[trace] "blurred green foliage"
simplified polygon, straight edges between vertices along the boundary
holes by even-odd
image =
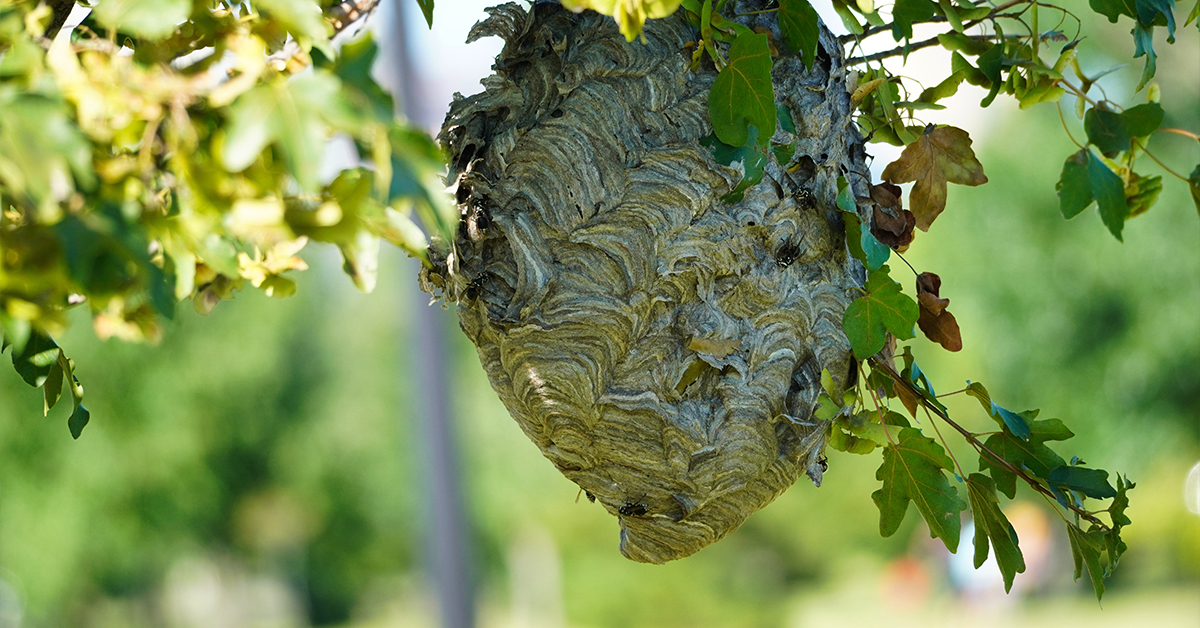
[[[294,294],[296,284],[285,273],[306,268],[297,254],[311,240],[334,244],[342,254],[345,271],[363,291],[373,289],[381,239],[390,241],[423,259],[428,241],[410,214],[417,214],[432,237],[451,235],[455,211],[441,192],[442,159],[431,139],[394,116],[392,99],[369,75],[377,49],[368,36],[335,49],[331,38],[349,25],[327,0],[273,0],[253,3],[138,0],[111,0],[97,4],[80,25],[54,39],[56,14],[48,4],[29,0],[0,0],[0,331],[19,357],[32,337],[36,345],[65,331],[68,309],[86,304],[99,337],[157,341],[163,320],[173,318],[176,301],[188,299],[204,314],[248,283],[274,297]],[[324,158],[326,145],[336,135],[354,148],[355,158],[331,167]],[[48,410],[65,379],[56,371],[28,382],[44,388]],[[76,438],[87,418],[82,413],[70,425]],[[83,388],[68,387],[78,409]],[[65,360],[66,383],[75,385]]]

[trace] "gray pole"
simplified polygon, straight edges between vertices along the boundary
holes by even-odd
[[[415,386],[414,409],[416,413],[423,500],[426,511],[425,554],[440,613],[441,625],[445,628],[474,628],[475,620],[468,528],[459,476],[452,417],[448,402],[449,387],[446,372],[446,358],[450,349],[444,339],[451,317],[440,307],[427,305],[429,297],[416,287],[417,265],[405,264],[401,269],[407,290],[414,303],[412,334],[405,357],[410,360]],[[412,119],[418,110],[418,93],[406,45],[405,24],[412,7],[412,0],[392,0],[394,20],[389,26],[392,82],[400,90],[399,107]]]

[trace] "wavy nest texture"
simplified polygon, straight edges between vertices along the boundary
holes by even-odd
[[[696,33],[681,14],[647,23],[644,43],[626,43],[610,18],[589,12],[573,14],[555,3],[537,3],[527,10],[515,4],[493,7],[467,40],[498,34],[506,43],[481,94],[454,101],[439,138],[451,156],[451,178],[463,216],[456,242],[433,256],[434,267],[421,274],[425,288],[456,303],[462,328],[476,346],[490,382],[520,427],[556,467],[620,520],[622,554],[636,561],[659,563],[685,557],[725,536],[806,473],[819,487],[826,428],[812,419],[822,368],[831,372],[838,387],[846,386],[854,365],[840,321],[863,269],[846,254],[843,225],[834,204],[839,175],[864,171],[862,145],[852,125],[839,45],[824,29],[819,57],[811,73],[794,57],[779,58],[774,70],[777,103],[790,110],[798,133],[777,132],[774,140],[798,143],[793,160],[769,163],[764,180],[733,205],[720,200],[741,180],[741,169],[720,166],[697,140],[711,133],[706,100],[716,73],[711,66],[689,71]]]

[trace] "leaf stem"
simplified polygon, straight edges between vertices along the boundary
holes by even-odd
[[[1157,129],[1157,132],[1177,134],[1200,142],[1200,135],[1182,129],[1168,127]]]
[[[1143,142],[1136,140],[1133,140],[1134,144],[1141,148],[1144,154],[1150,158],[1168,173],[1186,183],[1189,182],[1188,178],[1181,175],[1167,166],[1148,150]]]
[[[1085,145],[1079,143],[1073,136],[1065,120],[1062,110],[1061,102],[1056,102],[1056,104],[1060,120],[1064,130],[1071,142],[1075,144],[1080,150],[1084,150]]]

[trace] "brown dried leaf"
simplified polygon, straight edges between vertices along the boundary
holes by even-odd
[[[916,226],[926,232],[932,223],[946,206],[947,182],[975,186],[988,182],[982,166],[973,153],[969,136],[964,130],[949,126],[936,127],[930,124],[919,139],[905,148],[899,159],[887,166],[881,177],[891,183],[916,182],[910,194],[910,207],[916,218]]]
[[[959,327],[952,313],[947,310],[949,299],[939,297],[941,278],[933,273],[920,273],[917,278],[918,303],[920,310],[918,325],[924,334],[931,340],[940,344],[948,351],[954,352],[962,349],[962,341]]]
[[[894,216],[877,205],[874,210],[872,233],[878,240],[899,253],[904,253],[914,239],[916,222],[914,214],[908,210],[900,209],[896,210],[898,215]]]

